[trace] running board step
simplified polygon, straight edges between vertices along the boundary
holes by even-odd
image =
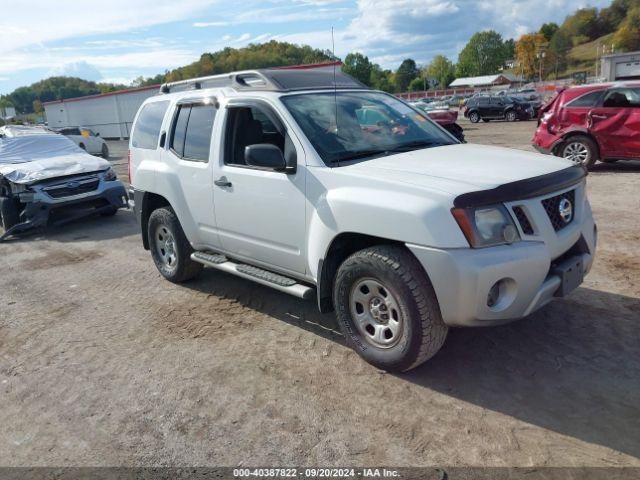
[[[311,287],[297,283],[294,279],[266,270],[253,266],[234,262],[230,260],[225,256],[220,254],[203,252],[195,252],[191,254],[191,259],[204,265],[213,268],[247,279],[303,299],[312,299],[315,295],[315,290]]]

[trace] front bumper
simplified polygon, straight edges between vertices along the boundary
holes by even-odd
[[[501,324],[525,317],[548,303],[561,292],[562,278],[553,267],[554,263],[543,241],[522,241],[514,244],[480,249],[441,249],[412,245],[407,245],[428,273],[438,299],[442,316],[445,323],[452,326],[487,326]],[[597,233],[592,219],[581,224],[578,238],[566,254],[574,260],[580,258],[585,275],[590,269],[594,259]],[[487,305],[488,294],[492,286],[501,279],[506,281],[499,301],[492,308]]]
[[[32,185],[29,190],[18,195],[22,208],[20,214],[21,222],[10,229],[2,235],[1,240],[7,237],[38,228],[53,225],[59,226],[86,216],[117,208],[126,208],[128,199],[124,185],[119,180],[107,180],[100,178],[97,188],[89,192],[57,198],[53,197],[47,193],[47,188],[50,184],[61,180]],[[59,212],[65,214],[58,217]]]

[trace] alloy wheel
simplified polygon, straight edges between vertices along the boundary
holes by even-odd
[[[587,146],[580,142],[570,142],[564,147],[563,152],[563,157],[577,164],[586,164],[590,158],[590,154],[589,150]]]

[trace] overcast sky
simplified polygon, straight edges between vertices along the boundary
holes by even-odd
[[[471,34],[481,29],[495,29],[506,38],[516,37],[549,21],[561,22],[567,14],[582,6],[606,6],[610,0],[315,0],[108,0],[104,2],[56,0],[2,0],[0,19],[0,93],[8,93],[19,86],[26,85],[51,75],[71,75],[97,81],[129,82],[140,75],[149,76],[195,61],[201,53],[215,51],[226,46],[237,47],[273,39],[307,44],[324,49],[331,49],[331,27],[335,27],[336,55],[343,56],[350,51],[360,51],[385,67],[394,68],[407,56],[426,64],[435,54],[445,54],[454,61]]]

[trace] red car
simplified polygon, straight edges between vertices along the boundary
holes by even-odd
[[[623,159],[640,159],[640,82],[625,82],[574,87],[561,91],[541,109],[538,127],[533,140],[534,146],[544,153],[549,153],[566,158],[590,168],[597,160],[608,163]]]

